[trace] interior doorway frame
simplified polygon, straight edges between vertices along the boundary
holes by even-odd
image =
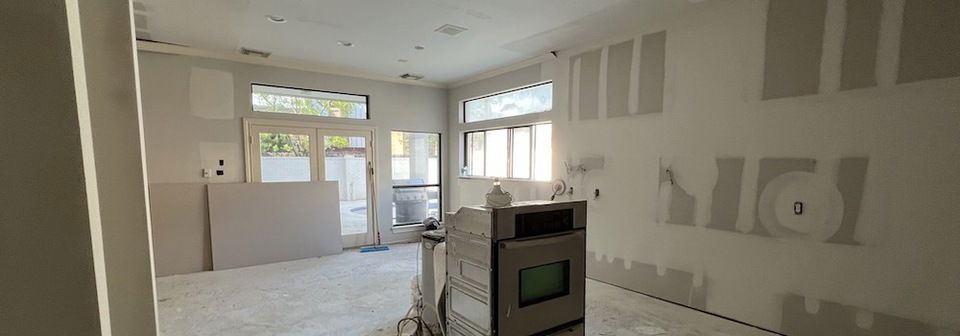
[[[370,137],[367,146],[367,171],[365,172],[367,180],[368,215],[368,230],[366,235],[361,238],[342,236],[344,248],[356,247],[377,243],[377,237],[380,233],[380,221],[378,209],[377,184],[375,172],[377,165],[377,153],[376,149],[378,128],[374,126],[355,125],[278,119],[248,118],[243,118],[243,135],[245,183],[260,183],[254,173],[259,172],[254,170],[254,150],[260,151],[255,147],[254,130],[258,128],[293,129],[312,129],[315,133],[311,138],[315,144],[322,143],[323,130],[335,135],[360,135]],[[316,157],[316,165],[311,161],[311,174],[317,174],[316,178],[311,177],[311,181],[325,181],[325,172],[323,152],[318,145],[314,145],[310,150],[312,155]]]

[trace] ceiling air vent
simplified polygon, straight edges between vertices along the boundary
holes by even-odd
[[[241,54],[246,55],[256,56],[260,57],[265,58],[269,57],[271,54],[270,52],[252,49],[242,47],[240,50]]]
[[[420,80],[424,78],[424,76],[423,75],[419,75],[407,73],[400,75],[400,78],[404,79],[413,80]]]
[[[467,28],[462,27],[450,24],[445,24],[434,30],[437,32],[453,36],[457,35],[467,30]]]

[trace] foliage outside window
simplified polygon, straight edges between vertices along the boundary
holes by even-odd
[[[257,112],[279,113],[330,117],[354,119],[368,119],[367,105],[368,101],[368,96],[337,93],[304,89],[290,88],[252,84],[252,102],[253,110]]]
[[[472,122],[503,118],[534,113],[546,112],[552,109],[553,93],[552,81],[544,83],[465,101],[463,105],[464,115],[464,122]]]
[[[425,218],[430,217],[441,218],[441,208],[440,149],[440,134],[415,132],[393,131],[391,135],[391,175],[393,182],[393,225],[398,226],[422,223]]]
[[[552,124],[538,124],[535,125],[469,132],[465,133],[463,154],[464,160],[461,175],[467,177],[490,177],[550,181],[552,174]]]

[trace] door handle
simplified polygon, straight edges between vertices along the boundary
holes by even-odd
[[[582,232],[574,232],[570,233],[566,233],[561,235],[525,240],[511,241],[504,241],[500,243],[502,248],[507,250],[540,246],[561,243],[578,239],[582,239]]]

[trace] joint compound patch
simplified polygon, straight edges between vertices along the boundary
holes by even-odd
[[[829,301],[820,301],[818,310],[812,313],[807,310],[805,301],[810,301],[799,295],[791,294],[784,298],[782,312],[781,332],[793,336],[822,336],[829,335],[864,336],[936,336],[954,331],[939,328],[923,322],[890,315],[867,311],[860,308]]]
[[[708,278],[704,276],[700,286],[695,286],[693,273],[668,268],[664,268],[663,275],[658,274],[658,269],[656,265],[634,262],[627,263],[621,258],[614,258],[612,262],[597,259],[596,252],[587,251],[586,265],[588,277],[631,290],[699,309],[706,309],[706,297],[709,284]]]

